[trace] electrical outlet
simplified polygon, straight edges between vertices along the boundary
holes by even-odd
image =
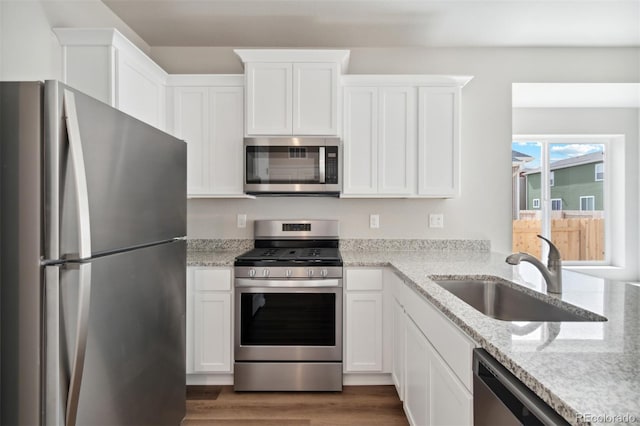
[[[429,227],[432,228],[443,228],[444,226],[444,215],[441,213],[437,214],[429,214]]]
[[[246,214],[238,214],[237,217],[237,227],[240,228],[246,228],[247,216]]]
[[[377,214],[371,214],[370,217],[370,228],[373,229],[378,229],[380,225],[379,220],[379,215]]]

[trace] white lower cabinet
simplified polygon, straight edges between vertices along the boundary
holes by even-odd
[[[393,343],[392,366],[392,378],[397,390],[399,398],[403,401],[405,397],[405,360],[406,334],[405,315],[403,307],[395,297],[393,299]]]
[[[405,412],[411,425],[422,426],[426,426],[430,424],[429,414],[430,408],[429,388],[430,382],[429,353],[428,349],[429,343],[412,321],[408,320],[406,323],[406,356],[405,361],[406,375],[406,379],[404,405]]]
[[[232,373],[232,313],[231,268],[218,268],[188,267],[187,292],[187,373],[191,374]]]
[[[345,345],[345,358],[344,373],[359,372],[383,372],[383,269],[347,269],[345,281]]]

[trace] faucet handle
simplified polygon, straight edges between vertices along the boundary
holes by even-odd
[[[537,237],[547,242],[549,246],[549,251],[548,260],[549,262],[554,261],[560,261],[561,259],[560,253],[556,246],[548,239],[540,235],[537,235]]]

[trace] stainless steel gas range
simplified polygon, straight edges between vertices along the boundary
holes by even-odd
[[[270,220],[255,222],[255,248],[235,259],[235,345],[234,388],[238,391],[340,391],[342,387],[342,261],[338,248],[339,223],[332,220]]]

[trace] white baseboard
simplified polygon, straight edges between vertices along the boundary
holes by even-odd
[[[186,385],[215,385],[219,386],[224,385],[233,385],[233,374],[186,374]]]
[[[379,385],[394,385],[392,377],[390,373],[352,373],[350,374],[343,374],[343,385],[348,386],[356,386]]]
[[[352,373],[350,374],[343,374],[343,385],[348,386],[386,385],[394,385],[391,374],[387,373]],[[214,386],[233,385],[233,374],[188,374],[186,377],[186,385],[210,385]]]

